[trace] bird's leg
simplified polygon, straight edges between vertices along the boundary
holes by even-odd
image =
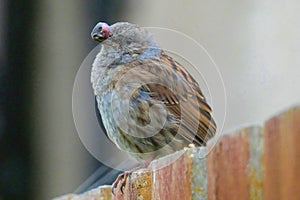
[[[112,185],[112,193],[115,194],[114,190],[118,188],[118,184],[121,182],[122,183],[120,187],[121,192],[123,193],[123,187],[125,187],[127,179],[134,171],[144,168],[147,168],[153,159],[154,158],[150,158],[150,159],[143,161],[139,166],[120,174],[118,176]]]

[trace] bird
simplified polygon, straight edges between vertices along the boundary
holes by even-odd
[[[127,152],[139,161],[144,162],[164,156],[182,149],[192,144],[196,146],[205,146],[207,141],[215,135],[217,127],[212,115],[212,110],[202,92],[198,83],[186,68],[169,55],[165,50],[161,48],[153,35],[144,28],[128,22],[120,22],[110,25],[105,22],[98,22],[91,31],[91,38],[102,45],[93,62],[91,73],[91,84],[95,95],[97,108],[108,137],[120,150]]]

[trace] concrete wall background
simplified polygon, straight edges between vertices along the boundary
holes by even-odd
[[[85,29],[80,27],[84,27],[85,19],[84,9],[79,16],[77,11],[84,6],[83,2],[75,1],[64,7],[61,1],[43,1],[39,6],[37,25],[35,52],[37,56],[35,59],[36,70],[34,74],[35,87],[33,109],[34,115],[33,120],[35,132],[34,137],[34,143],[35,169],[38,170],[34,175],[35,184],[33,188],[39,188],[35,194],[36,199],[48,199],[75,189],[81,181],[85,179],[89,163],[83,161],[85,157],[85,151],[79,139],[74,126],[72,115],[72,95],[73,81],[76,74],[76,70],[84,56],[86,45],[83,43],[85,38]]]

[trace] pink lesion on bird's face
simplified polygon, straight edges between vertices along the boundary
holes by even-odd
[[[108,38],[110,35],[110,27],[106,24],[105,23],[102,27],[102,31],[99,33],[101,34],[103,38]]]

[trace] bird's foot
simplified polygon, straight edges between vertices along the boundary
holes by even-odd
[[[135,168],[120,174],[118,176],[112,185],[112,192],[115,196],[115,190],[121,190],[122,193],[124,193],[123,189],[125,188],[126,184],[126,182],[129,176],[135,171],[143,168],[147,168],[150,163],[153,159],[151,158],[147,160],[146,160],[139,166]],[[120,183],[120,187],[119,185]]]
[[[115,190],[117,190],[119,188],[123,194],[123,188],[125,188],[127,179],[129,176],[130,175],[132,174],[133,170],[129,170],[131,171],[125,171],[125,172],[118,175],[118,176],[112,185],[112,193],[115,194]],[[119,184],[119,183],[121,183],[120,187]]]

